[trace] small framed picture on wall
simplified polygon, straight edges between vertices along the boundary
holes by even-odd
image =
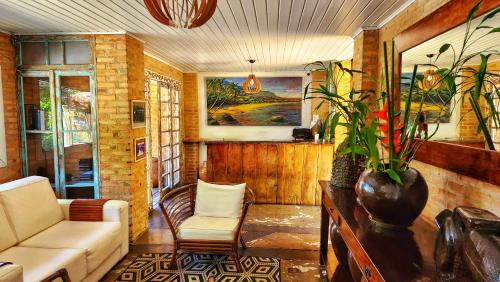
[[[146,155],[146,139],[145,137],[142,137],[134,139],[134,156],[135,162],[145,159]]]
[[[144,100],[131,100],[131,114],[132,128],[141,128],[146,126],[146,101]]]

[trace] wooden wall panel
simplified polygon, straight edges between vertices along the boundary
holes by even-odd
[[[304,149],[304,160],[302,181],[301,200],[303,202],[312,203],[316,203],[316,191],[318,172],[318,162],[319,152],[320,146],[312,145],[306,145]]]
[[[255,191],[257,203],[280,204],[320,205],[321,189],[317,180],[329,180],[331,171],[333,155],[333,144],[293,143],[281,143],[219,142],[208,143],[208,173],[210,181],[221,182],[244,182]]]
[[[256,162],[254,161],[250,162],[246,160],[252,159],[255,160],[255,145],[253,144],[241,144],[242,148],[243,156],[242,166],[243,172],[243,177],[242,181],[246,183],[255,193],[256,191]],[[208,146],[208,151],[210,151],[210,149],[211,145]]]
[[[320,156],[318,159],[318,180],[328,180],[331,178],[332,166],[334,151],[334,146],[321,146],[320,151]],[[316,197],[315,204],[320,206],[321,202],[321,187],[316,180]]]
[[[278,184],[277,186],[278,178],[278,145],[274,144],[268,144],[267,147],[267,164],[266,187],[266,203],[270,203],[275,204],[277,201],[277,194]]]
[[[228,144],[226,159],[227,157],[227,182],[237,182],[241,181],[243,176],[242,172],[242,146],[238,144]]]

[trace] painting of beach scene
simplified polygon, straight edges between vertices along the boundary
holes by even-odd
[[[437,86],[436,89],[431,90],[424,98],[424,104],[423,102],[422,112],[425,113],[425,120],[427,124],[450,123],[451,113],[452,94],[448,91]],[[400,104],[401,109],[405,109],[405,105],[409,92],[412,73],[402,73],[401,77]],[[415,91],[412,95],[411,104],[411,116],[414,120],[414,113],[418,111],[422,97],[422,91]],[[417,73],[416,76],[419,90],[422,88],[421,82],[424,78],[422,73]]]
[[[246,78],[242,77],[208,77],[206,81],[207,115],[207,124],[213,126],[301,126],[302,86],[302,77],[265,77],[259,78],[262,87],[260,92],[256,94],[248,94],[243,91],[242,85]]]

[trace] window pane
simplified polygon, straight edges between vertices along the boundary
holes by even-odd
[[[174,116],[178,117],[179,115],[179,105],[177,104],[173,104],[173,116]]]
[[[23,86],[25,109],[25,114],[26,130],[52,130],[52,106],[50,96],[50,92],[49,79],[45,77],[23,77]]]
[[[174,121],[174,125],[173,130],[179,130],[179,118],[175,118]]]
[[[54,160],[53,141],[52,134],[27,133],[26,138],[27,147],[28,155],[27,153],[28,163],[28,176],[36,175],[48,177],[51,183],[54,183],[55,176],[54,173]]]
[[[89,76],[61,76],[61,94],[63,118],[63,130],[91,130],[91,103],[90,99],[91,97],[89,80]]]
[[[170,100],[169,90],[167,88],[163,87],[161,87],[160,90],[160,98],[162,102],[169,102]]]
[[[43,42],[22,42],[22,48],[21,46],[22,52],[22,64],[25,65],[45,65],[46,63],[46,52],[45,43]]]
[[[174,185],[178,184],[180,181],[180,172],[178,171],[174,173]]]
[[[174,91],[174,103],[179,103],[179,91],[175,90],[177,91]]]
[[[51,65],[58,64],[63,64],[62,55],[62,47],[61,42],[50,42],[49,45],[49,62]]]
[[[170,137],[168,133],[169,132],[163,132],[165,133],[161,133],[161,141],[162,145],[166,145],[170,144]]]
[[[88,41],[68,41],[64,43],[65,45],[65,60],[66,64],[89,64],[89,46]]]
[[[64,163],[65,170],[66,184],[75,185],[83,185],[87,182],[87,185],[93,186],[93,181],[94,177],[93,170],[93,160],[92,143],[83,143],[75,142],[68,144],[66,138],[64,140],[64,157],[65,165]]]

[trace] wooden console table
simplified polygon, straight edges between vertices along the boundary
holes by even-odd
[[[322,192],[320,255],[320,264],[326,267],[329,281],[331,281],[334,272],[332,265],[336,264],[335,258],[328,257],[334,253],[328,251],[330,218],[337,225],[341,236],[362,274],[362,281],[432,281],[436,274],[433,252],[437,232],[435,227],[419,218],[415,222],[412,227],[404,230],[392,230],[382,229],[374,225],[370,220],[365,210],[356,203],[356,196],[354,190],[330,190],[329,181],[320,181]]]

